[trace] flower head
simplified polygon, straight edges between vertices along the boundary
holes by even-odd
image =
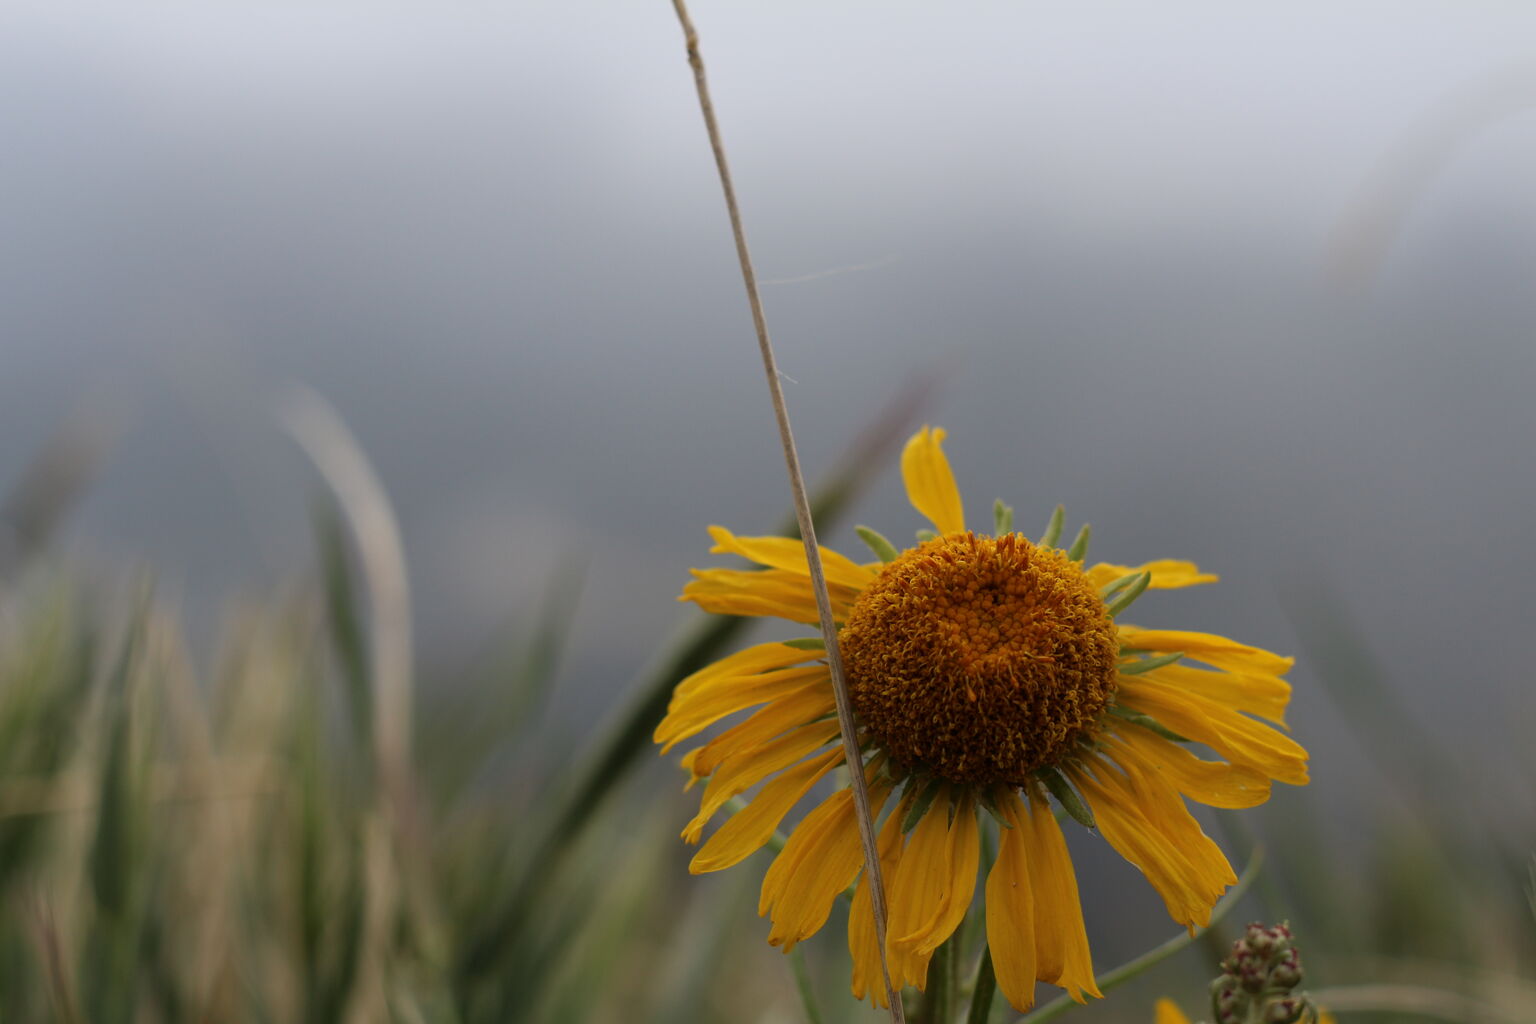
[[[1000,502],[995,537],[969,531],[939,430],[924,429],[908,442],[901,460],[908,498],[935,527],[905,552],[861,528],[881,561],[865,564],[822,550],[874,813],[883,816],[877,840],[890,904],[886,951],[894,984],[925,985],[929,957],[955,931],[973,902],[980,860],[982,815],[999,823],[999,844],[984,891],[987,935],[1000,989],[1018,1010],[1032,1006],[1036,979],[1060,985],[1077,999],[1097,994],[1074,873],[1051,797],[1077,819],[1094,822],[1106,840],[1146,875],[1175,919],[1191,928],[1207,923],[1214,901],[1236,879],[1226,859],[1186,809],[1185,798],[1229,809],[1266,801],[1272,780],[1306,783],[1306,752],[1266,721],[1282,728],[1291,660],[1211,634],[1135,628],[1116,619],[1143,591],[1215,582],[1189,562],[1162,560],[1135,567],[1085,563],[1087,529],[1067,550],[1059,547],[1060,516],[1035,540],[1014,532]],[[667,750],[740,711],[757,710],[683,757],[694,782],[706,780],[699,813],[682,833],[691,843],[730,800],[761,784],[748,804],[715,831],[691,862],[695,873],[731,867],[770,842],[795,806],[843,760],[830,675],[818,640],[761,644],[725,658],[681,681],[655,738]],[[850,789],[842,786],[802,817],[765,875],[759,911],[772,919],[769,941],[786,949],[822,928],[838,895],[858,881],[848,922],[855,995],[883,1001],[876,941]],[[714,552],[742,555],[765,569],[698,569],[681,597],[715,613],[818,621],[807,565],[799,540],[743,537],[713,526]],[[1211,749],[1219,760],[1204,760],[1186,748],[1191,741]]]

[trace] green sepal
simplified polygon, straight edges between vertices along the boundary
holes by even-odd
[[[1120,674],[1134,675],[1143,673],[1175,663],[1184,656],[1184,652],[1173,652],[1120,665],[1118,669]]]
[[[1091,829],[1096,827],[1095,819],[1091,810],[1061,772],[1051,766],[1037,770],[1035,774],[1045,785],[1067,814],[1084,827]]]
[[[1133,711],[1118,705],[1112,705],[1107,709],[1108,713],[1127,722],[1144,728],[1166,739],[1180,743],[1189,743],[1189,739],[1177,733],[1163,725],[1150,716],[1143,713]]]
[[[891,542],[880,533],[869,527],[857,524],[854,528],[857,534],[871,550],[882,563],[890,563],[898,557],[899,552]]]
[[[1058,505],[1053,512],[1047,526],[1037,542],[1038,546],[1045,547],[1055,547],[1059,541],[1064,521],[1064,505]]]
[[[801,650],[825,650],[825,640],[820,637],[804,637],[782,641],[783,646]]]
[[[920,529],[916,531],[916,536],[919,542],[927,542],[937,539],[939,535],[934,531],[930,529]]]
[[[1126,586],[1106,604],[1106,610],[1110,616],[1114,617],[1131,605],[1147,588],[1151,579],[1151,572],[1143,572],[1136,575],[1130,584]]]
[[[999,537],[1012,532],[1013,528],[1014,509],[998,497],[995,502],[993,507],[995,535]]]
[[[1067,552],[1067,557],[1073,561],[1082,561],[1086,555],[1092,530],[1088,524],[1084,524]]]
[[[939,780],[930,778],[916,783],[920,788],[902,823],[902,830],[903,834],[909,833],[929,810],[943,785]]]
[[[979,804],[1002,828],[1011,830],[1013,827],[1009,822],[1001,809],[997,804],[991,788],[984,788],[979,791],[977,798]]]
[[[1102,599],[1107,601],[1110,596],[1136,579],[1142,573],[1129,573],[1116,579],[1100,588],[1099,595]]]

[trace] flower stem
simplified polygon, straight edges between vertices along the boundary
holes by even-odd
[[[955,938],[951,936],[935,951],[928,970],[928,984],[921,1007],[916,1017],[916,1024],[951,1024],[953,1019],[954,985]]]
[[[989,1019],[996,989],[995,971],[989,948],[984,946],[974,985],[973,993],[966,1024],[986,1024]]]
[[[822,1024],[822,1019],[816,1001],[802,946],[796,945],[790,952],[789,956],[798,991],[804,1008],[808,1024]]]

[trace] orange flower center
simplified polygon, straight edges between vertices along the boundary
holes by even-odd
[[[1018,533],[992,538],[965,532],[933,539],[896,557],[858,598],[839,636],[852,698],[859,720],[899,763],[958,783],[1024,783],[1035,769],[1062,761],[1114,697],[1118,648],[1115,626],[1097,592],[1078,566],[1057,549],[1037,547]]]

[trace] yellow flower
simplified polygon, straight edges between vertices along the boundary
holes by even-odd
[[[941,443],[945,431],[925,428],[908,442],[900,464],[910,501],[936,528],[932,537],[899,554],[873,536],[888,560],[864,565],[824,548],[822,553],[875,814],[886,813],[877,838],[890,905],[886,950],[894,984],[924,986],[931,954],[955,931],[974,899],[981,845],[979,813],[1001,822],[999,847],[984,887],[987,933],[999,986],[1014,1007],[1029,1008],[1037,979],[1062,986],[1077,1000],[1097,994],[1073,869],[1049,794],[1082,819],[1090,812],[1105,840],[1146,875],[1175,920],[1192,928],[1208,923],[1212,905],[1235,877],[1226,859],[1186,809],[1184,798],[1229,809],[1266,801],[1272,780],[1306,783],[1306,751],[1258,717],[1282,726],[1292,660],[1212,634],[1136,628],[1114,618],[1141,588],[1169,589],[1216,581],[1189,562],[1163,560],[1136,567],[1083,563],[1079,548],[1062,552],[1051,535],[1032,542],[1014,531],[991,537],[966,531],[962,502]],[[682,832],[690,843],[731,799],[761,784],[749,803],[712,834],[690,863],[695,873],[729,868],[770,842],[783,818],[844,759],[825,653],[815,641],[760,644],[718,661],[681,681],[654,739],[668,750],[737,712],[758,709],[682,758],[694,782],[706,780],[699,813]],[[848,921],[855,996],[885,1001],[851,792],[844,786],[804,814],[765,875],[758,912],[771,916],[770,942],[786,950],[823,927],[837,896],[858,880]],[[766,569],[696,569],[681,598],[714,613],[818,621],[803,548],[798,539],[739,537],[716,525],[713,552],[741,555]],[[1202,743],[1224,760],[1202,760],[1179,741]]]
[[[1154,1024],[1191,1024],[1190,1020],[1182,1012],[1171,1000],[1164,998],[1158,1000],[1155,1006],[1155,1013]],[[1315,1024],[1337,1024],[1336,1020],[1333,1015],[1325,1011],[1319,1011],[1315,1019]]]
[[[1171,1000],[1164,998],[1158,1000],[1155,1006],[1155,1015],[1154,1024],[1191,1024],[1190,1020],[1182,1012]]]

